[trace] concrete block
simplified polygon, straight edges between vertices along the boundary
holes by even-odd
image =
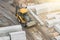
[[[32,10],[28,8],[28,9],[33,17],[42,25],[44,25],[44,22],[33,12],[32,11]]]
[[[11,37],[11,40],[26,40],[26,36],[25,31],[21,31],[17,32],[9,33]]]
[[[10,40],[10,37],[8,36],[3,36],[5,37],[0,37],[0,40]]]
[[[56,31],[60,33],[60,24],[56,24],[54,27]]]
[[[0,34],[5,33],[13,32],[18,31],[22,31],[22,26],[20,25],[16,25],[12,26],[2,27],[0,29]]]
[[[47,26],[50,27],[54,26],[56,24],[60,23],[60,19],[55,19],[51,20],[46,20]]]
[[[60,12],[53,12],[55,13],[50,13],[45,16],[48,18],[48,19],[53,18],[58,14],[60,13]]]

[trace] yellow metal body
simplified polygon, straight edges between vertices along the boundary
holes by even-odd
[[[19,22],[23,23],[27,23],[26,22],[20,15],[16,14],[17,18],[18,18]]]
[[[17,13],[16,16],[18,18],[19,22],[24,23],[26,23],[26,19],[25,21],[24,18]],[[22,8],[17,11],[24,15],[25,14],[27,13],[27,9],[26,8]]]
[[[20,23],[21,21],[22,26],[25,26],[30,27],[35,25],[36,24],[35,21],[31,20],[29,16],[27,14],[28,10],[26,8],[22,8],[18,10],[17,9],[16,16],[19,21]]]
[[[21,12],[23,14],[27,13],[29,11],[25,8],[21,8],[20,10],[19,8],[19,12]]]

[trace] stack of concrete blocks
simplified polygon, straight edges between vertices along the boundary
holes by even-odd
[[[52,13],[48,15],[47,16],[47,20],[46,21],[47,25],[49,28],[53,27],[54,28],[56,32],[60,34],[60,12],[55,12],[57,13]],[[54,40],[60,40],[60,35],[59,35],[55,37],[54,36]]]
[[[37,16],[39,20],[38,20],[41,24],[43,23],[41,23],[43,21],[40,19],[38,15],[40,15],[41,13],[46,13],[47,15],[46,15],[46,19],[47,19],[45,23],[47,23],[46,25],[48,26],[49,28],[54,27],[56,31],[60,32],[60,27],[59,27],[60,25],[58,25],[58,27],[55,26],[55,25],[60,24],[60,15],[59,14],[60,14],[60,12],[57,12],[60,11],[60,2],[49,2],[49,3],[42,3],[42,4],[39,4],[34,6],[28,6],[28,8],[31,13],[34,17],[36,17],[37,20]],[[34,15],[34,12],[29,9],[34,8],[36,9],[36,14]],[[53,12],[55,12],[53,13]],[[35,16],[35,15],[37,15]],[[41,21],[40,20],[41,20]],[[45,20],[44,20],[45,21]],[[59,40],[60,40],[60,39]]]
[[[48,27],[53,27],[55,25],[60,23],[60,14],[59,16],[60,12],[54,12],[56,13],[51,13],[47,15],[46,14],[47,19],[46,22]],[[49,19],[50,19],[50,20],[49,21]]]
[[[35,8],[36,10],[36,14],[39,15],[39,14],[47,12],[48,13],[53,11],[60,10],[60,2],[51,2],[47,3],[44,3],[32,6],[29,6],[27,7],[33,16],[36,17],[38,16],[35,16],[33,11],[30,10],[31,8]],[[50,18],[54,17],[57,13],[60,13],[58,12],[54,13],[54,14],[49,16],[49,15],[46,17]],[[39,18],[40,23],[42,24],[42,20]],[[53,5],[54,5],[54,6],[53,7]],[[37,19],[38,18],[36,18],[36,19]]]
[[[25,31],[22,30],[22,26],[20,25],[14,25],[16,26],[12,26],[4,27],[0,28],[0,40],[26,40],[26,36]]]
[[[56,32],[60,34],[60,3],[53,3],[52,5],[52,3],[47,6],[48,11],[47,9],[48,12],[46,16],[46,20],[47,18],[46,23],[48,24],[46,24],[48,27],[49,28],[53,27],[55,29],[55,33]],[[59,35],[55,37],[56,40],[60,40],[60,35]],[[53,5],[54,5],[54,6],[53,7]],[[44,7],[45,7],[45,6],[44,5]],[[43,9],[43,8],[42,7],[42,9]]]

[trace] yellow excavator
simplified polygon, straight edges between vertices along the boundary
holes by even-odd
[[[30,18],[30,16],[28,14],[28,9],[26,8],[19,8],[17,5],[16,10],[16,16],[18,20],[21,24],[23,27],[31,27],[37,24],[36,23],[36,22]]]

